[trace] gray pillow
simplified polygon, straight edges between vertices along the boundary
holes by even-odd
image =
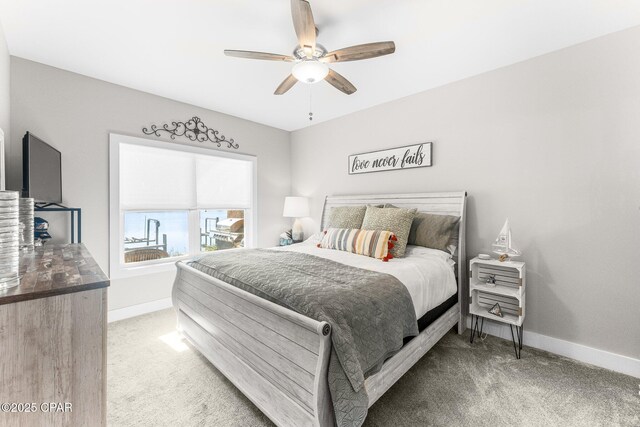
[[[360,229],[364,218],[367,207],[363,205],[359,206],[343,206],[330,208],[329,219],[326,228]]]
[[[441,250],[447,252],[453,236],[457,231],[458,227],[459,217],[455,216],[424,213],[417,213],[413,221],[408,240],[409,244],[421,246]],[[457,245],[457,239],[454,244]]]
[[[367,230],[392,231],[396,236],[398,240],[394,242],[394,246],[390,252],[395,258],[404,256],[408,238],[413,220],[416,213],[417,209],[406,209],[402,208],[388,209],[371,206],[367,206],[361,229]]]
[[[460,217],[444,215],[438,215],[421,212],[417,212],[412,225],[407,244],[442,250],[450,253],[454,255],[457,249],[459,237],[459,223]],[[383,206],[386,208],[398,208],[388,203]]]
[[[457,247],[459,243],[459,239],[460,225],[459,218],[458,216],[458,221],[455,226],[454,229],[451,234],[450,239],[447,245],[447,249],[451,254],[453,256],[457,256]]]

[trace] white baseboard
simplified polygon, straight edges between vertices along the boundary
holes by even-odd
[[[108,311],[108,323],[129,318],[169,308],[172,306],[171,298],[165,298],[163,299],[157,300],[146,303],[136,305]]]
[[[546,351],[583,362],[635,377],[640,379],[640,360],[575,343],[524,330],[524,345]],[[170,297],[150,302],[114,310],[108,311],[108,323],[113,322],[169,308],[173,305]],[[511,340],[511,333],[508,325],[485,320],[483,332],[504,339]],[[466,326],[470,328],[471,321],[468,317]]]
[[[528,331],[524,329],[524,346],[532,347],[583,362],[635,377],[640,379],[640,360],[575,343],[544,335]],[[511,340],[511,332],[509,326],[505,324],[489,321],[484,321],[483,333],[487,333],[504,339]],[[466,320],[469,328],[471,322],[470,318]]]

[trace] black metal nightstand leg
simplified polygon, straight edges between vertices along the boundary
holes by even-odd
[[[519,341],[519,347],[521,351],[523,344],[523,338],[524,324],[522,324],[520,328]]]
[[[510,329],[512,337],[512,340],[516,357],[518,360],[519,358],[518,349],[516,346],[513,330],[513,325],[510,324]]]
[[[472,315],[471,324],[472,329],[471,330],[470,343],[473,343],[474,337],[477,333],[478,338],[481,338],[483,330],[484,320],[484,318],[480,318],[480,316],[475,315]],[[478,326],[479,320],[480,322],[480,326]],[[474,322],[474,316],[475,318],[475,325]]]
[[[477,329],[478,316],[471,315],[471,326],[470,343],[472,344],[474,339],[475,333],[476,327]],[[474,322],[474,316],[475,318],[475,325]]]
[[[521,355],[523,336],[523,325],[519,327],[517,325],[516,328],[516,333],[514,337],[513,329],[513,325],[510,324],[510,327],[514,349],[515,354],[517,359],[521,359]],[[518,341],[516,345],[516,340],[515,336],[517,336]]]

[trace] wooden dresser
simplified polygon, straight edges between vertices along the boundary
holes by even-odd
[[[19,286],[0,292],[0,426],[106,426],[106,376],[107,292],[109,280],[82,244],[63,245],[47,245],[21,257],[21,281]]]

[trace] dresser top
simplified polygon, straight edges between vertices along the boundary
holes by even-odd
[[[36,248],[33,252],[20,254],[20,282],[18,286],[0,292],[0,305],[22,301],[108,287],[109,279],[101,269],[83,244],[47,244]]]

